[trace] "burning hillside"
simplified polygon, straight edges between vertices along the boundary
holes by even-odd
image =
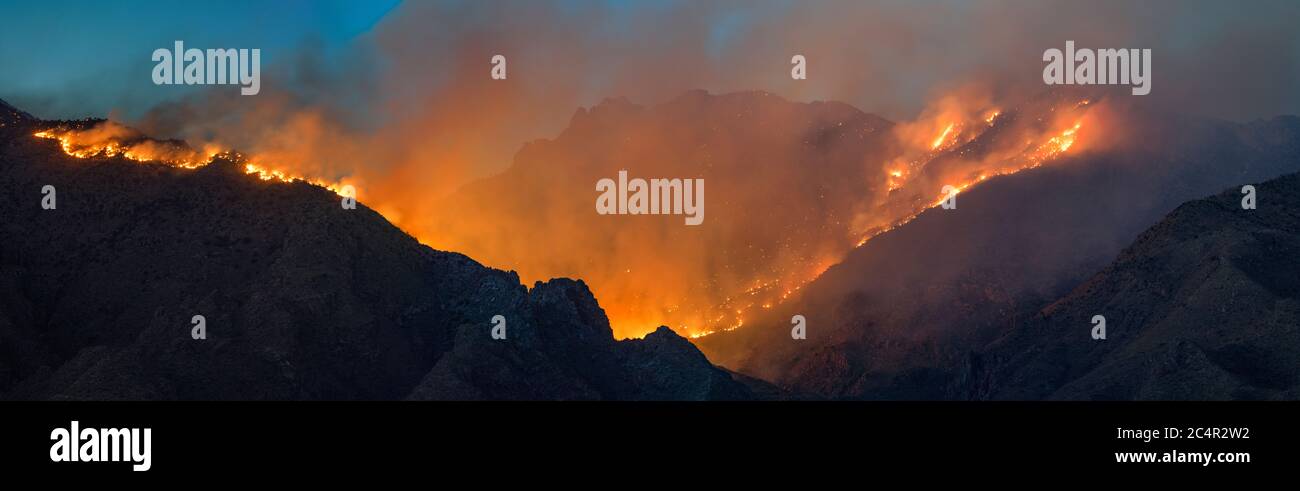
[[[947,97],[918,121],[897,126],[894,133],[902,144],[901,154],[885,166],[887,193],[880,194],[876,203],[856,216],[852,231],[861,235],[853,247],[860,247],[873,237],[907,223],[927,209],[940,206],[948,197],[963,192],[991,178],[1035,168],[1050,162],[1074,147],[1089,113],[1091,99],[1054,94],[1007,113],[995,106],[977,105],[970,107]],[[770,309],[774,303],[771,297],[779,292],[776,302],[784,301],[805,284],[820,275],[831,264],[825,264],[806,277],[795,281],[795,286],[746,303],[736,310],[736,323],[720,328],[726,332],[742,326],[747,313],[757,308]],[[716,328],[690,334],[695,337],[717,332]],[[752,296],[759,292],[746,292]]]
[[[559,139],[527,145],[512,168],[497,176],[468,185],[436,206],[411,202],[431,197],[406,193],[369,193],[366,202],[431,247],[462,252],[494,266],[517,270],[527,282],[559,277],[583,277],[593,286],[619,337],[639,337],[659,325],[669,325],[692,337],[743,326],[754,310],[771,309],[873,236],[900,225],[943,200],[945,185],[960,193],[988,179],[1043,165],[1072,149],[1087,127],[1090,99],[1056,92],[1008,109],[979,97],[945,97],[911,123],[894,124],[840,104],[793,104],[762,92],[715,96],[696,91],[657,108],[611,101],[577,115]],[[81,158],[115,157],[195,169],[222,157],[240,163],[246,172],[265,180],[309,182],[342,194],[344,183],[290,172],[210,143],[197,150],[184,142],[153,140],[119,123],[65,124],[38,132],[35,136],[58,140],[64,153]],[[708,200],[710,223],[700,231],[685,230],[676,222],[643,217],[604,220],[590,212],[590,183],[624,168],[641,174],[697,177],[710,181]],[[393,177],[380,187],[394,190]],[[421,217],[402,210],[425,210]],[[298,162],[290,168],[311,168]]]
[[[939,206],[947,198],[946,189],[954,196],[993,177],[1011,174],[1044,165],[1073,148],[1083,126],[1091,100],[1068,97],[1050,98],[1006,113],[997,107],[984,105],[965,106],[948,98],[918,121],[897,126],[894,133],[901,144],[901,154],[885,166],[886,193],[877,195],[877,201],[855,217],[852,232],[862,234],[853,247],[860,247],[873,237],[911,221],[924,210]],[[749,312],[757,308],[770,309],[825,271],[830,264],[825,264],[801,278],[785,278],[783,283],[795,285],[780,291],[746,291],[749,298],[736,308],[735,322],[690,334],[697,337],[721,330],[726,331],[742,327]]]

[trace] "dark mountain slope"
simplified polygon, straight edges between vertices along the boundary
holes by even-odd
[[[76,159],[64,155],[54,141],[31,137],[41,124],[5,106],[0,120],[0,236],[0,396],[12,399],[385,399],[409,398],[610,399],[730,399],[750,397],[750,392],[704,358],[693,346],[664,329],[641,341],[614,341],[604,312],[582,282],[560,279],[525,288],[514,273],[489,269],[464,256],[426,248],[369,209],[343,210],[336,195],[316,186],[261,181],[223,160],[194,171],[113,158]],[[41,209],[41,188],[48,183],[57,189],[57,209]],[[491,317],[506,317],[508,340],[490,339]],[[191,318],[206,317],[207,340],[191,340]]]
[[[29,122],[34,119],[31,115],[16,108],[0,99],[0,127],[7,127],[11,125],[20,125],[26,122]]]
[[[978,377],[985,397],[1020,399],[1240,399],[1300,397],[1300,175],[1294,174],[1258,185],[1259,209],[1242,210],[1240,188],[1183,205],[1145,233],[1106,269],[998,341],[981,360]],[[1106,340],[1091,339],[1092,316],[1105,315],[1107,327]]]

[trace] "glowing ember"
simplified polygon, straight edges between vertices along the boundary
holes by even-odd
[[[934,150],[938,149],[948,138],[954,129],[955,123],[949,123],[940,135],[935,139],[931,145],[931,149]]]

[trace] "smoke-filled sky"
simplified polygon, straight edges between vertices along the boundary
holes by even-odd
[[[838,101],[901,124],[899,141],[930,153],[936,130],[954,122],[981,122],[991,111],[1043,92],[1043,52],[1073,40],[1078,47],[1152,49],[1151,93],[1124,101],[1154,110],[1236,120],[1300,113],[1300,2],[1259,0],[1242,5],[1219,1],[701,1],[529,1],[343,2],[46,2],[0,7],[0,98],[43,118],[111,117],[152,135],[246,151],[268,165],[306,176],[357,183],[359,199],[432,246],[450,246],[497,267],[518,268],[525,279],[566,274],[589,278],[601,300],[641,297],[643,280],[626,281],[629,291],[611,291],[619,273],[633,270],[622,262],[582,266],[601,251],[573,247],[585,236],[533,242],[528,252],[548,260],[518,256],[497,223],[474,227],[491,216],[472,210],[451,210],[441,200],[466,184],[508,169],[525,142],[556,138],[579,110],[613,97],[652,107],[698,88],[717,94],[759,89],[795,102]],[[259,48],[262,53],[261,94],[243,97],[232,87],[154,86],[150,54],[178,40],[197,48]],[[836,228],[836,255],[857,241],[866,207],[892,190],[882,171],[894,161],[860,162],[866,181],[849,208],[833,210],[851,218],[816,225]],[[695,156],[681,140],[643,142],[637,158],[578,158],[582,149],[559,153],[565,162],[537,161],[540,168],[586,162],[604,177],[631,161],[643,163],[643,177],[656,158]],[[660,138],[708,134],[700,125],[719,114],[691,118],[690,108],[675,110],[650,119],[622,118],[629,126],[674,121],[645,134]],[[803,134],[822,130],[814,122],[777,120],[770,154],[802,155]],[[636,313],[645,324],[619,334],[646,332],[685,290],[677,289],[633,307],[610,309]],[[575,224],[549,201],[515,197],[537,216],[512,218],[553,228]],[[708,253],[673,277],[683,284],[717,281],[719,260]],[[618,229],[629,249],[608,257],[646,258],[663,249],[644,237],[672,237],[655,231],[629,236]],[[796,246],[788,262],[819,270],[839,257],[824,258],[821,246]],[[717,245],[714,231],[698,250],[737,249],[754,240],[753,230],[726,231],[731,244]],[[711,296],[726,297],[762,276],[745,269]],[[508,57],[508,79],[490,80],[490,59],[498,53]],[[807,58],[807,80],[790,79],[791,57],[799,53]],[[1034,138],[1057,137],[1075,121],[1040,129]],[[709,137],[705,142],[743,151],[748,142]],[[590,200],[591,176],[581,174],[579,205]],[[735,202],[770,202],[757,192],[736,196]],[[712,214],[709,223],[733,227],[742,221]],[[989,172],[982,162],[962,161],[962,171]],[[665,277],[672,264],[647,263],[658,274],[645,280]],[[755,254],[747,267],[768,267],[767,252]],[[678,169],[694,162],[665,162],[661,169]],[[712,196],[729,196],[711,180]],[[868,218],[878,226],[899,217]],[[532,181],[503,186],[525,191]],[[920,200],[930,200],[935,190],[924,188]]]
[[[154,86],[150,80],[150,52],[179,38],[196,47],[261,47],[266,65],[282,65],[267,82],[309,98],[337,98],[342,90],[356,90],[354,77],[392,82],[381,87],[398,93],[363,95],[381,99],[431,91],[449,82],[465,48],[514,54],[518,77],[535,90],[556,90],[555,99],[571,106],[614,95],[659,100],[691,87],[719,91],[761,88],[795,99],[835,99],[893,119],[914,116],[934,90],[978,72],[992,72],[1012,83],[1039,83],[1041,52],[1073,38],[1080,46],[1153,48],[1156,58],[1154,99],[1200,102],[1190,109],[1233,120],[1300,112],[1300,38],[1300,4],[1287,0],[1257,0],[1241,4],[1217,1],[1094,2],[981,0],[977,1],[446,1],[397,4],[391,1],[187,2],[135,1],[85,2],[57,1],[0,4],[0,97],[45,117],[105,116],[115,111],[127,117],[138,116],[155,104],[187,95],[193,88]],[[792,84],[784,74],[791,53],[808,55],[812,74],[806,84]]]
[[[1153,49],[1153,92],[1141,102],[1234,121],[1300,112],[1300,3],[1288,0],[1258,0],[1243,6],[1220,1],[1086,2],[1060,1],[586,1],[554,1],[322,2],[48,2],[0,5],[0,98],[45,118],[113,117],[165,136],[222,141],[249,150],[268,146],[267,130],[294,126],[326,139],[343,132],[384,130],[433,143],[418,153],[458,152],[456,176],[486,175],[503,169],[523,141],[554,137],[576,109],[610,97],[627,97],[638,103],[660,103],[693,88],[719,93],[760,88],[796,101],[837,100],[896,121],[914,118],[935,96],[974,82],[1001,93],[1042,90],[1042,52],[1074,39],[1079,47]],[[261,48],[263,57],[262,95],[232,98],[230,90],[152,84],[150,53],[183,39],[189,47]],[[491,55],[508,55],[510,82],[491,86],[487,77]],[[788,77],[792,54],[807,56],[809,78],[799,82]],[[362,158],[336,151],[313,160]],[[334,172],[357,164],[315,163]]]

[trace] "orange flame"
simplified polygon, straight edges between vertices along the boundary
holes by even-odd
[[[57,140],[63,152],[70,156],[82,159],[96,157],[120,157],[139,162],[159,163],[183,169],[197,169],[212,163],[217,156],[225,153],[216,145],[207,145],[203,151],[196,151],[183,144],[157,141],[141,137],[131,129],[116,123],[106,121],[88,129],[82,130],[63,128],[54,128],[34,133],[36,137]],[[245,173],[254,175],[263,180],[274,180],[287,183],[298,181],[320,186],[342,196],[344,183],[300,176],[251,162],[244,162]],[[229,154],[238,157],[243,155]]]
[[[931,145],[931,149],[934,150],[938,149],[948,138],[952,131],[954,127],[955,123],[949,123],[945,128],[941,134],[935,139]]]

